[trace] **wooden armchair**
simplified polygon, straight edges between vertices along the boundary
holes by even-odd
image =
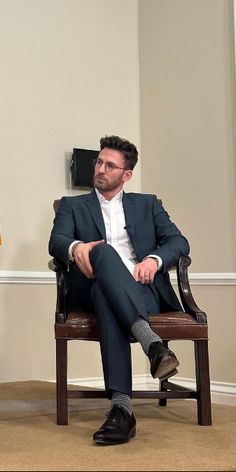
[[[196,389],[189,389],[167,380],[159,382],[159,390],[153,391],[133,391],[133,398],[158,398],[160,406],[165,406],[168,399],[184,399],[191,398],[197,400],[197,409],[198,425],[211,425],[211,405],[208,348],[208,334],[207,315],[196,305],[191,292],[188,277],[188,267],[191,263],[190,257],[181,257],[176,268],[179,293],[184,311],[163,313],[158,315],[152,314],[149,319],[152,328],[163,340],[167,344],[172,340],[190,340],[194,342]],[[67,310],[66,296],[67,292],[66,281],[67,266],[54,258],[49,263],[49,268],[56,272],[57,294],[55,318],[56,360],[57,411],[57,424],[62,425],[68,424],[68,398],[90,398],[105,397],[105,390],[74,390],[68,388],[67,377],[67,343],[71,340],[99,341],[99,332],[94,312],[75,311],[71,312]],[[58,201],[54,201],[55,212],[58,206]]]

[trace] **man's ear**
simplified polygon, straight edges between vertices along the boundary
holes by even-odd
[[[125,170],[123,175],[123,179],[122,179],[124,183],[130,180],[132,176],[133,172],[132,170]]]

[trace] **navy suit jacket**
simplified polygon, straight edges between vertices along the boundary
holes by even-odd
[[[161,257],[163,264],[161,270],[156,273],[154,283],[165,304],[164,311],[171,309],[181,310],[181,306],[169,279],[168,270],[176,264],[180,257],[189,253],[189,243],[177,227],[170,219],[168,214],[158,201],[156,195],[123,192],[123,205],[127,231],[138,261],[142,261],[148,254],[155,254]],[[71,243],[76,240],[80,240],[86,243],[106,238],[105,227],[99,202],[95,190],[85,195],[66,197],[62,198],[56,215],[49,243],[49,253],[68,264],[68,250]],[[80,304],[86,304],[85,292],[88,292],[92,282],[81,273],[73,262],[68,273],[69,290],[73,306],[78,302],[79,296],[75,298],[74,290],[80,293]]]

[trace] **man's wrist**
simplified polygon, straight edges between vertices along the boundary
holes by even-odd
[[[83,241],[79,241],[77,240],[75,241],[74,242],[70,244],[68,251],[68,256],[70,261],[74,261],[74,251],[77,245]]]
[[[157,258],[151,257],[156,263],[158,267],[159,265],[159,260]]]
[[[149,255],[145,258],[153,258],[151,259],[155,260],[157,267],[158,271],[160,271],[163,264],[163,262],[160,256],[152,255],[153,254]]]
[[[79,242],[75,242],[73,246],[72,247],[72,251],[71,251],[73,259],[74,257],[74,253],[75,249],[81,242],[80,240]]]

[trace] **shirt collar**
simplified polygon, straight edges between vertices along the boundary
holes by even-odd
[[[111,200],[106,200],[100,192],[95,188],[96,193],[100,204],[107,202],[122,202],[123,194],[123,189],[116,194]]]

